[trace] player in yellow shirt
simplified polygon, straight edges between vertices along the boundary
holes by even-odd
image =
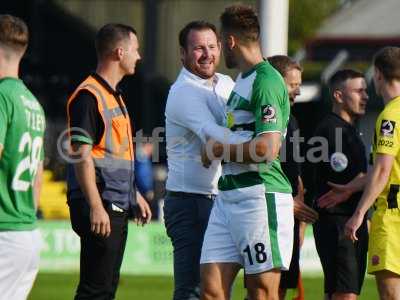
[[[368,272],[375,275],[380,298],[384,300],[400,300],[400,209],[399,193],[400,181],[400,47],[385,47],[374,56],[374,83],[377,94],[383,97],[385,107],[377,119],[373,143],[373,166],[366,176],[357,178],[345,185],[332,185],[333,189],[328,196],[337,201],[344,201],[355,191],[365,189],[356,210],[345,226],[345,235],[353,241],[357,240],[357,232],[368,209],[374,204],[375,211],[372,218],[368,252]]]

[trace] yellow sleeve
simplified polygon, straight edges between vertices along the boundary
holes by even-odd
[[[376,126],[376,134],[377,138],[376,145],[376,153],[384,154],[388,154],[394,156],[398,154],[400,147],[400,119],[399,112],[396,110],[392,111],[388,110],[384,110],[381,115],[378,119]]]

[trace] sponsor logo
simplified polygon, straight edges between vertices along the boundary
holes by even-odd
[[[348,164],[348,160],[346,156],[346,155],[341,152],[336,152],[334,153],[333,153],[330,159],[330,164],[332,168],[335,172],[341,172],[347,168]]]
[[[262,123],[276,123],[276,111],[274,107],[270,105],[263,105],[261,108]]]
[[[393,137],[395,127],[396,123],[396,122],[389,120],[382,120],[380,131],[380,135],[382,136],[389,137]]]

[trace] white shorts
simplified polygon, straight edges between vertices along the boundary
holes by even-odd
[[[256,274],[277,268],[283,270],[288,270],[290,265],[293,243],[293,228],[294,224],[293,205],[293,199],[291,194],[283,193],[266,193],[263,185],[258,185],[233,191],[232,198],[228,201],[218,196],[213,207],[204,239],[200,263],[237,263],[242,265],[246,274]]]
[[[36,229],[32,231],[0,231],[0,299],[23,300],[27,298],[31,289],[39,268],[39,262],[40,250],[42,243],[40,231]]]

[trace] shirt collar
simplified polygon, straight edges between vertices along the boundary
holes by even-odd
[[[347,127],[353,128],[357,128],[354,125],[348,122],[341,117],[337,114],[333,112],[330,112],[330,114],[334,117],[340,122]]]
[[[111,87],[107,81],[98,74],[94,72],[90,75],[97,81],[102,85],[105,89],[116,97],[118,98],[122,94],[120,89],[117,86],[117,89],[115,90]]]
[[[203,85],[209,87],[213,87],[210,85],[210,81],[208,79],[204,79],[194,74],[188,70],[184,67],[182,67],[181,74],[182,77],[183,75],[183,78],[187,78],[191,80],[195,81]],[[218,77],[216,72],[214,75],[213,82],[214,87],[218,82]]]
[[[241,73],[241,78],[243,79],[251,75],[256,69],[265,64],[269,64],[270,63],[266,60],[264,60],[260,62],[252,67],[251,69],[244,73]]]

